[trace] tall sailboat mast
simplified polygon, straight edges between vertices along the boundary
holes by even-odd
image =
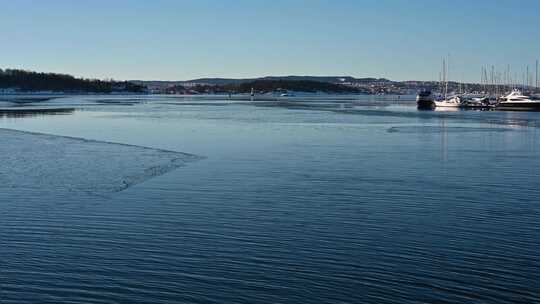
[[[445,88],[446,80],[446,63],[444,58],[443,56],[442,63],[441,80],[440,87],[441,91],[441,95],[445,98],[446,98]]]
[[[535,88],[536,86],[536,91],[538,91],[538,59],[536,59],[536,83]]]
[[[445,75],[445,87],[444,98],[446,101],[448,94],[448,81],[449,83],[448,77],[449,71],[448,63],[449,59],[446,60],[446,62],[443,58],[443,63]]]
[[[530,89],[529,84],[530,84],[529,79],[529,65],[527,65],[527,82],[526,82],[527,84],[527,88]]]
[[[507,90],[510,91],[511,91],[512,87],[511,89],[511,79],[510,72],[511,74],[510,69],[510,64],[508,64],[507,69],[507,76],[506,83],[508,87]]]

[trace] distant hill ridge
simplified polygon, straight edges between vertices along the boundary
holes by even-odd
[[[137,93],[143,92],[145,88],[141,85],[139,85],[126,81],[102,80],[77,78],[71,75],[55,73],[44,73],[15,69],[0,69],[0,91],[19,92],[31,92],[40,91],[63,92],[88,93],[132,92]]]
[[[183,81],[145,81],[139,80],[123,81],[77,78],[67,74],[43,73],[14,69],[0,69],[0,94],[9,94],[21,92],[35,92],[98,93],[123,93],[184,94],[247,93],[254,91],[260,93],[264,92],[289,91],[312,92],[376,94],[414,94],[420,90],[428,89],[434,91],[441,90],[441,83],[436,81],[393,81],[383,78],[357,78],[350,76],[313,76],[305,75],[271,76],[252,78],[201,78]],[[448,90],[456,92],[460,91],[477,93],[487,89],[494,90],[493,85],[471,84],[462,84],[455,82],[449,82]]]
[[[238,85],[240,84],[263,80],[269,80],[276,81],[274,80],[293,81],[313,81],[329,83],[356,83],[369,82],[392,83],[392,81],[384,78],[357,78],[350,76],[303,76],[292,75],[288,76],[270,76],[251,78],[203,78],[181,81],[150,81],[132,80],[133,83],[155,86],[164,85],[164,86],[171,85],[199,84],[210,85],[217,85],[221,86],[226,85]]]

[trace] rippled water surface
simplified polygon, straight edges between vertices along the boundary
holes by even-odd
[[[417,111],[411,102],[357,97],[296,98],[285,101],[233,101],[218,98],[128,97],[84,97],[56,98],[22,105],[7,100],[0,116],[3,158],[0,175],[0,303],[540,303],[540,148],[540,113],[461,111],[457,112]],[[182,159],[182,167],[166,165],[175,159]],[[87,191],[89,182],[94,190],[104,188],[116,191]],[[123,184],[127,177],[138,182]]]

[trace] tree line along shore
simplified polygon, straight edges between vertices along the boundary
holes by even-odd
[[[17,69],[0,69],[0,94],[44,92],[55,93],[91,93],[106,94],[110,93],[157,94],[242,94],[254,92],[258,94],[265,93],[294,91],[301,92],[344,94],[394,94],[398,95],[413,94],[421,90],[439,91],[442,84],[438,81],[393,81],[382,78],[356,78],[348,76],[297,76],[269,77],[249,79],[228,79],[224,78],[202,79],[187,81],[142,81],[138,80],[124,81],[79,78],[65,74],[36,72]],[[451,91],[458,91],[466,93],[476,93],[497,89],[494,85],[484,84],[449,82],[447,87]]]
[[[361,91],[353,87],[325,82],[306,80],[256,80],[248,82],[223,84],[223,85],[204,84],[190,85],[174,84],[156,92],[149,90],[146,84],[129,81],[121,81],[78,78],[65,74],[37,72],[13,69],[0,70],[0,92],[22,93],[27,92],[53,92],[76,93],[112,93],[116,92],[135,93],[152,93],[179,94],[222,93],[248,93],[254,90],[258,92],[287,91],[340,93],[360,93]]]

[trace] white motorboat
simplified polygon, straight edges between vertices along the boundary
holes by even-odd
[[[500,110],[506,110],[527,111],[540,111],[540,100],[534,97],[528,96],[523,94],[520,90],[514,89],[511,93],[505,96],[501,97],[501,101],[498,103],[496,108]]]

